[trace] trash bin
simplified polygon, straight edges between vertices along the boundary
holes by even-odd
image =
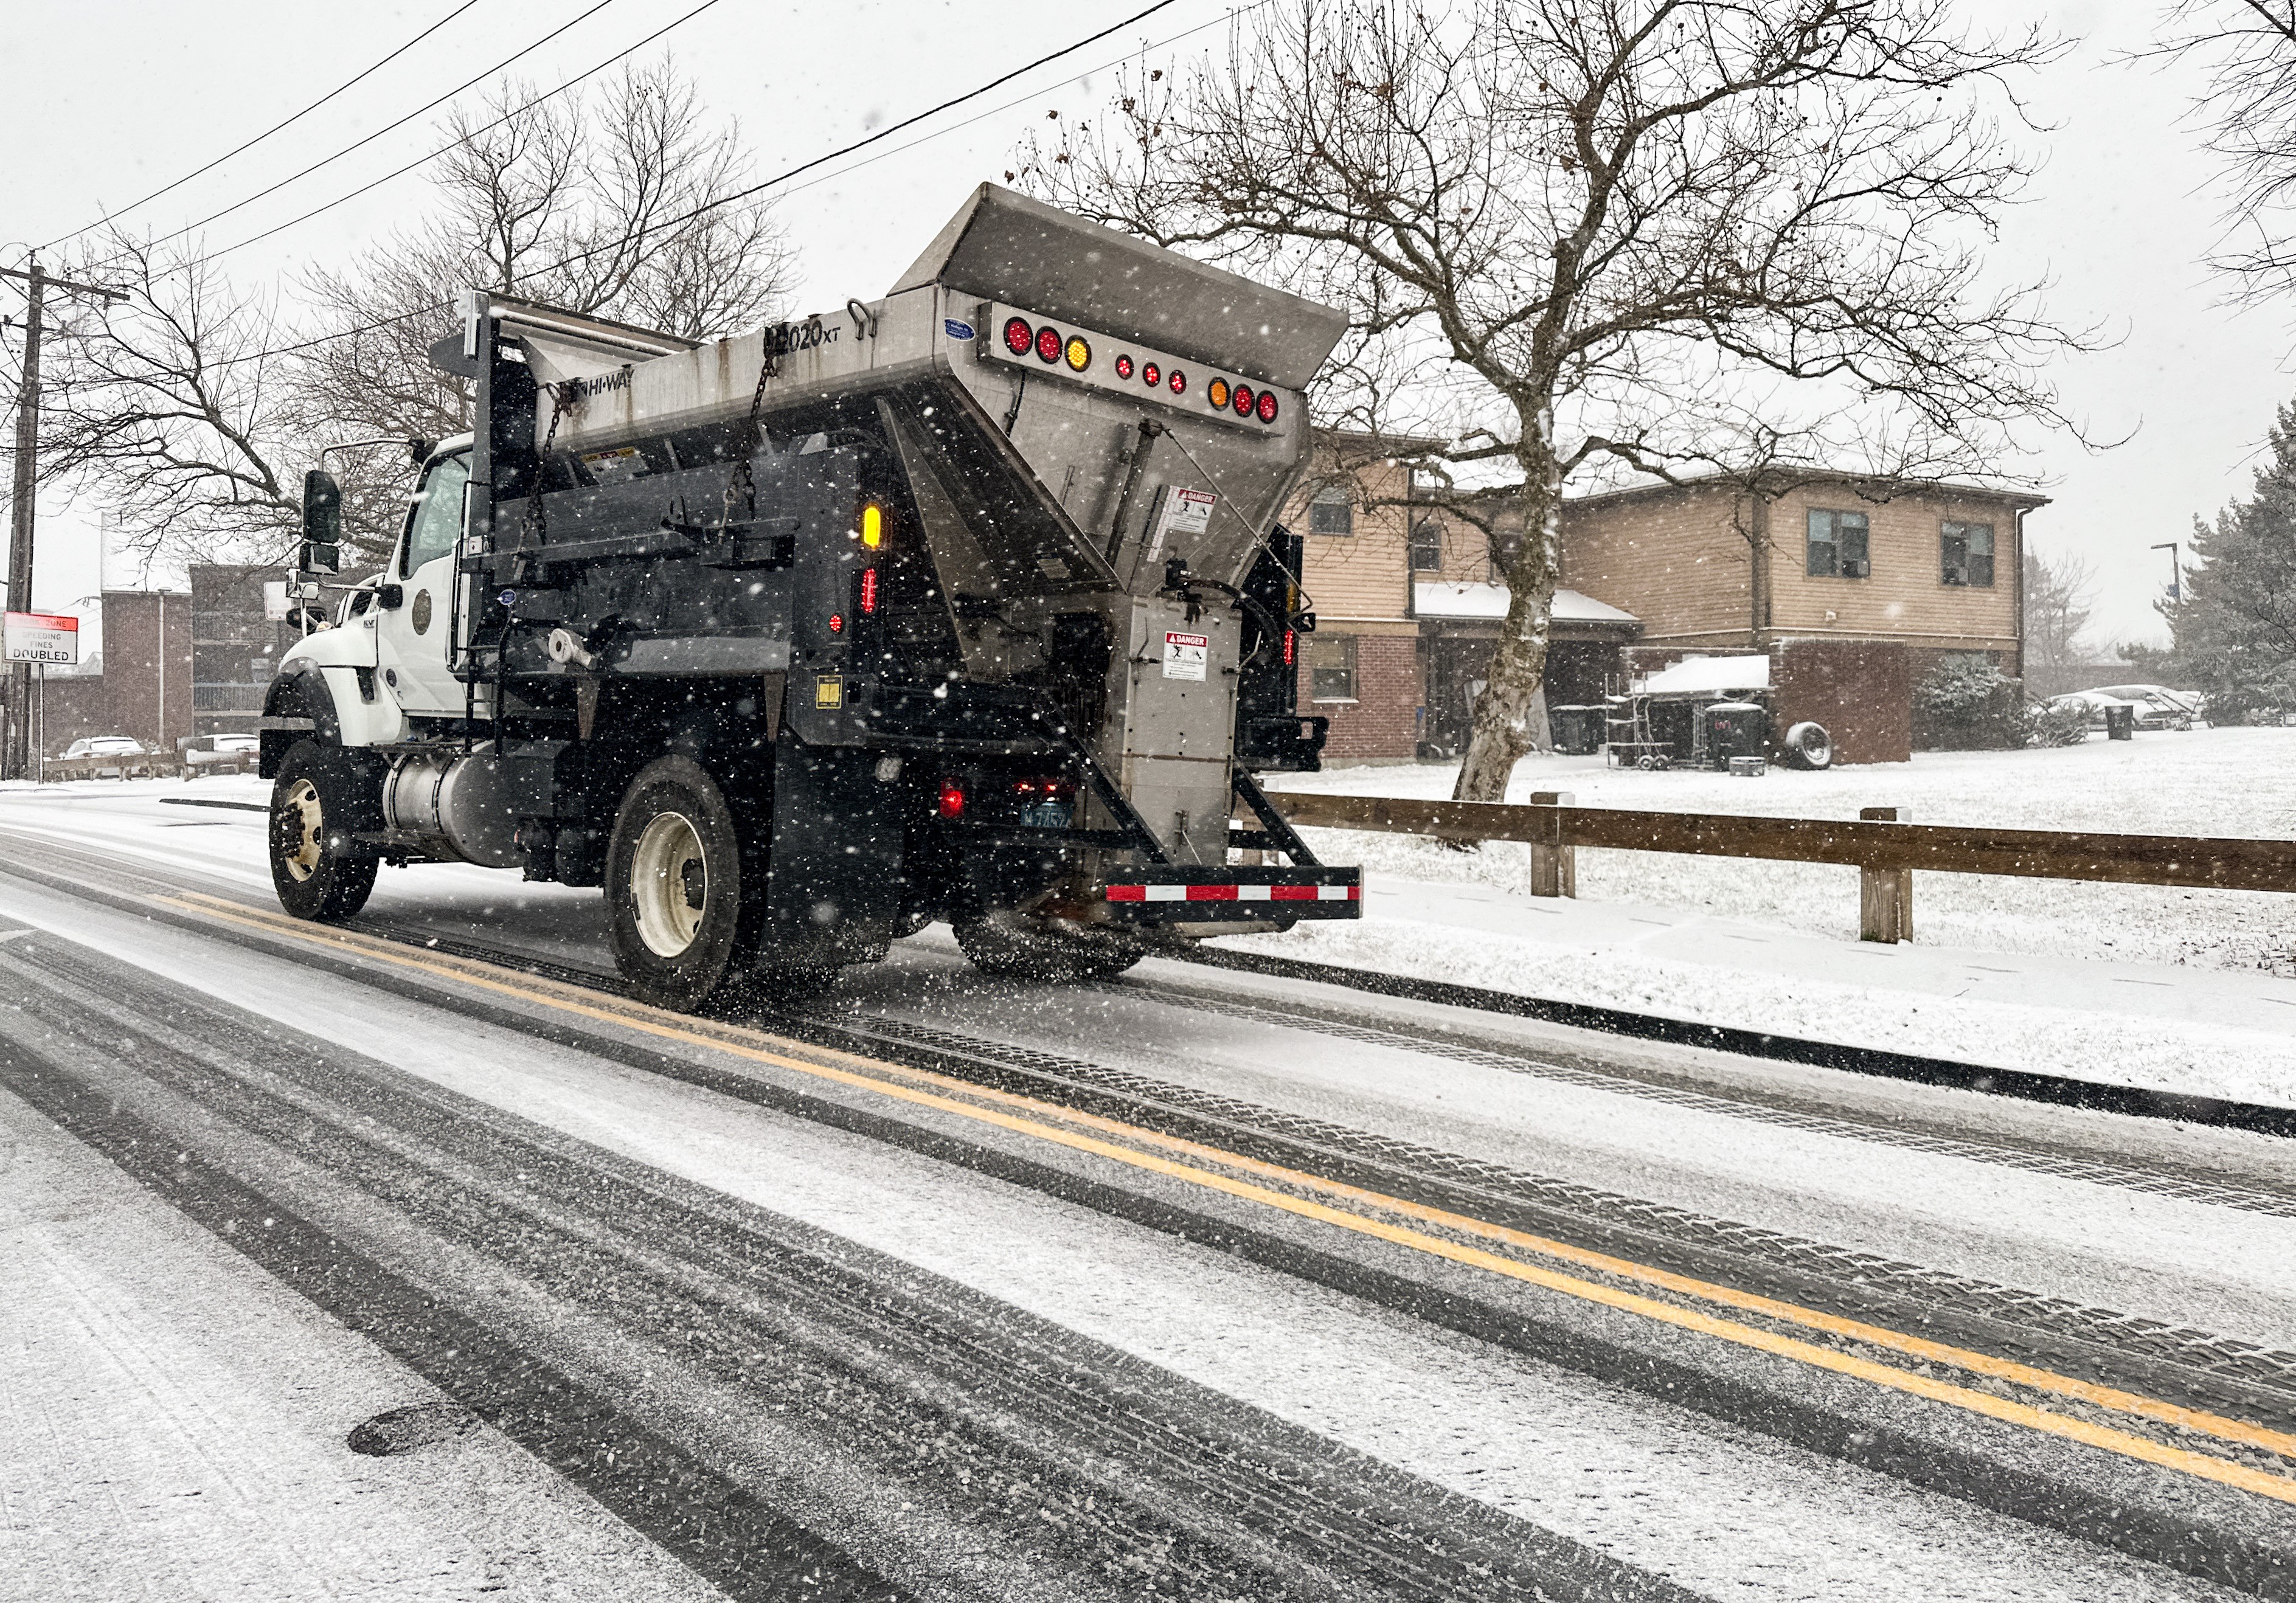
[[[1600,707],[1570,705],[1554,707],[1550,715],[1551,733],[1558,753],[1575,756],[1591,755],[1602,749],[1606,735],[1606,708]]]
[[[1715,702],[1700,709],[1703,743],[1708,761],[1715,769],[1730,769],[1733,759],[1766,757],[1768,724],[1767,710],[1759,704],[1748,702]]]
[[[2133,739],[2136,709],[2133,704],[2124,703],[2107,706],[2104,710],[2108,739],[2114,740],[2128,740]]]

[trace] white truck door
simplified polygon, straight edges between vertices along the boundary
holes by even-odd
[[[459,454],[435,460],[427,471],[412,508],[393,568],[384,582],[399,586],[399,606],[382,609],[377,628],[377,661],[401,707],[409,714],[462,716],[465,707],[465,689],[450,671],[454,559],[462,529],[464,491],[469,477],[469,456]]]

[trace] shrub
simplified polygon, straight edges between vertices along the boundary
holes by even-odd
[[[2060,748],[2086,741],[2090,732],[2087,709],[2077,705],[2054,706],[2038,702],[2027,705],[2025,732],[2027,745]]]
[[[1924,749],[1973,749],[2010,748],[2025,745],[2027,733],[2021,683],[2002,674],[1989,658],[1974,653],[1945,658],[1916,684],[1914,693],[1915,744]]]

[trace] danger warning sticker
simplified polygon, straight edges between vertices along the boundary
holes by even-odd
[[[1206,680],[1210,641],[1207,635],[1167,631],[1164,636],[1163,675],[1167,679]]]

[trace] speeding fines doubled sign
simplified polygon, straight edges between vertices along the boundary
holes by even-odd
[[[7,612],[4,620],[5,660],[12,662],[75,665],[78,662],[78,617],[68,615],[55,615],[25,612]]]

